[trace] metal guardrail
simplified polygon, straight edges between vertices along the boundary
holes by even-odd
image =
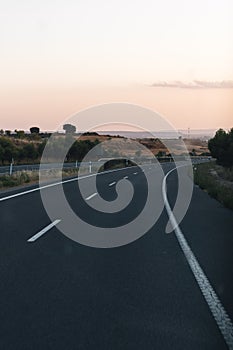
[[[0,175],[4,175],[8,174],[11,175],[17,172],[24,171],[44,171],[60,169],[60,168],[65,169],[78,169],[80,166],[81,162],[73,162],[71,163],[63,163],[65,164],[58,163],[38,164],[34,164],[16,165],[12,164],[5,166],[0,166]],[[87,166],[89,170],[95,165],[99,167],[101,165],[100,162],[82,162],[82,167],[83,167]]]
[[[0,166],[0,175],[13,174],[17,172],[24,171],[33,171],[54,170],[62,168],[65,169],[76,169],[80,168],[81,163],[83,169],[85,165],[90,173],[95,169],[99,168],[103,164],[106,162],[107,158],[102,158],[97,161],[89,162],[73,162],[61,164],[62,163],[56,163],[38,164],[34,164],[16,165],[12,164],[5,166]],[[201,157],[190,157],[194,164],[197,160],[199,163],[202,159],[204,161],[213,159],[210,157]],[[173,157],[161,157],[156,159],[161,162],[169,162],[173,161]],[[154,163],[154,158],[152,159],[146,159],[140,164]],[[185,160],[184,156],[180,159]],[[179,157],[176,157],[176,160],[179,160]],[[135,164],[137,161],[135,158]]]

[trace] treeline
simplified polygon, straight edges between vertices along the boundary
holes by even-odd
[[[66,151],[68,148],[68,152],[66,152],[66,161],[69,162],[77,161],[81,161],[88,152],[94,147],[101,142],[97,138],[95,141],[85,140],[77,140],[75,141],[72,135],[66,135],[66,137],[57,137],[50,139],[49,140],[46,146],[46,153],[49,158],[49,160],[59,161],[61,153],[62,154],[64,154],[64,150]],[[69,145],[72,143],[71,148]]]
[[[18,139],[20,139],[39,140],[43,138],[47,138],[51,136],[52,133],[48,132],[41,132],[39,127],[35,126],[29,129],[31,133],[28,133],[23,130],[19,130],[15,129],[13,133],[11,130],[6,130],[0,129],[0,136],[5,136]],[[64,130],[66,135],[78,135],[78,133],[76,133],[76,128],[74,125],[70,124],[64,124],[63,126],[63,130]],[[85,132],[81,134],[84,136],[98,136],[100,135],[96,132]],[[59,132],[56,133],[59,135]]]
[[[9,138],[4,137],[0,137],[0,161],[2,165],[7,164],[8,164],[13,161],[12,160],[16,163],[20,163],[24,161],[32,163],[34,162],[41,157],[43,150],[45,146],[45,141],[38,143],[31,142],[17,143],[13,140]]]
[[[4,136],[0,136],[0,165],[6,165],[12,162],[12,159],[15,164],[26,163],[35,163],[39,162],[43,152],[46,144],[46,140],[42,140],[35,142],[33,141],[21,142]],[[97,138],[95,141],[86,140],[74,141],[68,152],[65,160],[69,162],[74,161],[81,161],[88,151],[100,142]],[[59,156],[59,150],[63,151],[62,150],[65,146],[66,138],[62,137],[58,137],[56,140],[49,144],[50,149],[48,153],[53,154],[54,152],[55,158]]]
[[[15,129],[13,133],[11,130],[6,130],[0,129],[0,136],[6,136],[13,139],[30,140],[39,140],[47,138],[51,136],[51,133],[49,132],[40,132],[40,131],[39,127],[31,127],[30,129],[30,133],[28,133],[23,130],[19,130]]]
[[[227,132],[222,129],[218,130],[213,138],[209,140],[208,145],[208,147],[210,151],[213,158],[216,158],[218,164],[223,166],[226,167],[232,167],[233,165],[233,128],[230,128],[232,129],[228,132]]]

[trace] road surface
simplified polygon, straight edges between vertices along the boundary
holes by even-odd
[[[206,300],[175,233],[165,234],[168,217],[165,207],[157,223],[141,238],[130,244],[118,248],[100,249],[84,246],[69,239],[58,230],[60,217],[52,224],[42,205],[39,191],[28,188],[27,193],[22,194],[23,190],[11,191],[0,195],[0,217],[1,223],[0,244],[1,248],[0,261],[0,293],[1,297],[0,318],[0,350],[19,349],[99,349],[104,350],[127,349],[206,349],[217,350],[230,348],[231,334],[226,340]],[[190,208],[179,227],[192,252],[217,296],[218,300],[231,320],[233,320],[233,281],[232,277],[233,255],[233,217],[232,212],[210,197],[195,185]],[[112,219],[106,213],[99,217],[91,216],[88,207],[88,201],[94,201],[97,195],[90,194],[85,200],[81,200],[77,191],[77,181],[64,183],[64,189],[67,197],[73,208],[96,225],[104,223],[106,227],[124,223],[141,210],[141,202],[146,192],[143,172],[132,167],[122,170],[98,175],[98,187],[106,200],[113,200],[116,196],[115,186],[118,180],[127,177],[137,191],[137,197],[126,218],[124,211]],[[170,206],[174,206],[177,190],[176,172],[172,171],[167,178],[167,195]],[[175,164],[163,164],[164,174],[168,173]],[[145,172],[151,172],[150,166],[145,166]],[[55,187],[45,189],[53,194]],[[88,187],[89,178],[83,179]]]

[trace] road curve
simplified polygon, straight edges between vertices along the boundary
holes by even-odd
[[[186,256],[180,246],[175,233],[165,234],[168,217],[165,209],[154,226],[142,237],[131,244],[113,249],[96,249],[81,245],[60,234],[58,221],[52,225],[43,207],[39,191],[31,187],[32,191],[20,196],[21,190],[11,192],[8,200],[2,199],[9,196],[5,193],[0,195],[1,248],[0,263],[1,323],[0,329],[1,349],[150,349],[226,349],[232,347],[216,321],[195,277]],[[230,319],[233,319],[232,295],[233,291],[231,267],[233,262],[232,252],[233,240],[232,230],[233,222],[232,212],[224,208],[197,187],[194,187],[193,197],[188,212],[179,227],[184,238],[222,306]],[[120,171],[110,172],[99,176],[99,186],[103,197],[107,200],[112,200],[116,197],[115,186],[118,181],[125,177],[137,188],[137,197],[143,198],[145,191],[143,173],[132,167]],[[64,189],[70,204],[79,214],[88,217],[87,202],[81,201],[76,192],[77,180],[64,183]],[[167,177],[167,197],[170,207],[174,206],[177,190],[176,170]],[[129,218],[123,213],[113,218],[106,216],[95,219],[97,224],[103,221],[107,227],[126,222]],[[130,210],[129,216],[139,212],[141,208],[139,199]],[[173,168],[174,164],[164,164],[163,169],[166,174]],[[56,186],[44,189],[52,194]],[[88,201],[94,201],[97,196],[93,196]],[[148,165],[144,171],[152,171]],[[83,180],[88,185],[89,177]]]

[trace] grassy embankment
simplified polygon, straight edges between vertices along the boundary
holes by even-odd
[[[203,189],[207,191],[210,196],[216,199],[220,202],[225,206],[233,210],[233,169],[225,168],[216,164],[215,162],[211,162],[205,163],[195,165],[194,178],[195,183]]]
[[[0,175],[0,190],[3,189],[25,185],[33,184],[37,184],[39,181],[39,171],[35,170],[36,171],[21,171],[13,173],[11,176],[8,174]],[[58,171],[54,170],[50,170],[46,172],[45,178],[47,182],[55,180],[58,178]],[[64,169],[62,173],[62,177],[64,178],[78,175],[78,169],[74,168],[75,169]],[[87,172],[79,172],[79,175],[83,175],[87,173]],[[60,170],[59,173],[61,172]]]
[[[23,186],[21,185],[37,184],[39,181],[39,170],[33,171],[21,171],[13,173],[11,176],[8,174],[0,175],[0,189],[6,189],[12,187]],[[62,178],[67,178],[75,176],[79,176],[89,174],[89,168],[80,167],[80,169],[76,168],[71,168],[63,169],[62,174]],[[101,172],[106,170],[113,169],[122,168],[126,166],[125,161],[121,160],[118,160],[114,162],[107,162],[106,165],[108,166],[102,166],[98,171]],[[54,170],[47,170],[43,177],[45,182],[53,181],[57,179],[61,174],[61,170],[52,169]],[[96,172],[97,169],[93,169],[93,172]],[[130,163],[128,166],[134,165]]]

